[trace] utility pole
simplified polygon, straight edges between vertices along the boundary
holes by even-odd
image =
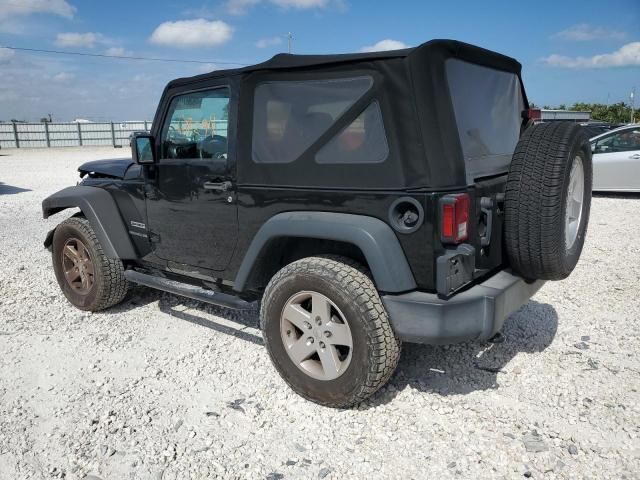
[[[634,115],[635,111],[634,109],[635,91],[635,87],[633,87],[630,94],[630,102],[631,112],[630,123],[634,123]]]
[[[291,32],[288,32],[287,36],[288,40],[288,53],[291,54],[292,52],[292,41],[293,37]]]

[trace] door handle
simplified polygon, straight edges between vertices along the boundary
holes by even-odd
[[[210,190],[224,192],[228,191],[232,189],[232,182],[228,181],[218,182],[212,182],[208,181],[203,184],[205,190]]]
[[[640,154],[635,154],[629,157],[631,159],[640,159]]]

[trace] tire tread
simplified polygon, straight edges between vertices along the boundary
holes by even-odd
[[[372,395],[389,380],[396,368],[399,361],[401,350],[401,342],[393,330],[387,314],[374,284],[367,269],[356,261],[346,257],[335,255],[307,257],[287,265],[277,272],[266,287],[261,303],[261,326],[264,332],[265,326],[264,313],[271,296],[271,292],[283,279],[301,272],[313,274],[337,280],[339,287],[348,291],[358,309],[366,320],[364,324],[367,333],[370,367],[365,376],[365,381],[348,397],[337,403],[326,403],[310,397],[295,388],[283,374],[283,379],[288,385],[303,397],[325,406],[347,408],[362,402]]]

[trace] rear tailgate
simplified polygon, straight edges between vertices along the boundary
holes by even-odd
[[[524,124],[525,95],[519,77],[516,73],[505,71],[450,58],[446,62],[447,79],[465,166],[466,191],[469,196],[470,204],[468,215],[468,237],[462,242],[443,242],[441,254],[435,261],[436,285],[439,294],[449,296],[470,285],[477,283],[505,266],[503,251],[503,200],[510,163]]]

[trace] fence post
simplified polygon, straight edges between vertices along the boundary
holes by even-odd
[[[148,131],[147,122],[145,119],[144,124],[144,130],[147,131]]]
[[[79,146],[83,146],[82,136],[81,131],[81,126],[80,122],[77,122],[77,129]]]
[[[114,149],[116,146],[116,140],[115,135],[114,124],[115,123],[111,122],[111,128],[112,142]]]
[[[17,130],[16,122],[12,122],[13,127],[14,139],[16,148],[20,148],[19,142],[19,138]]]
[[[50,147],[50,137],[49,133],[48,122],[44,122],[45,132],[46,146],[49,147]]]

